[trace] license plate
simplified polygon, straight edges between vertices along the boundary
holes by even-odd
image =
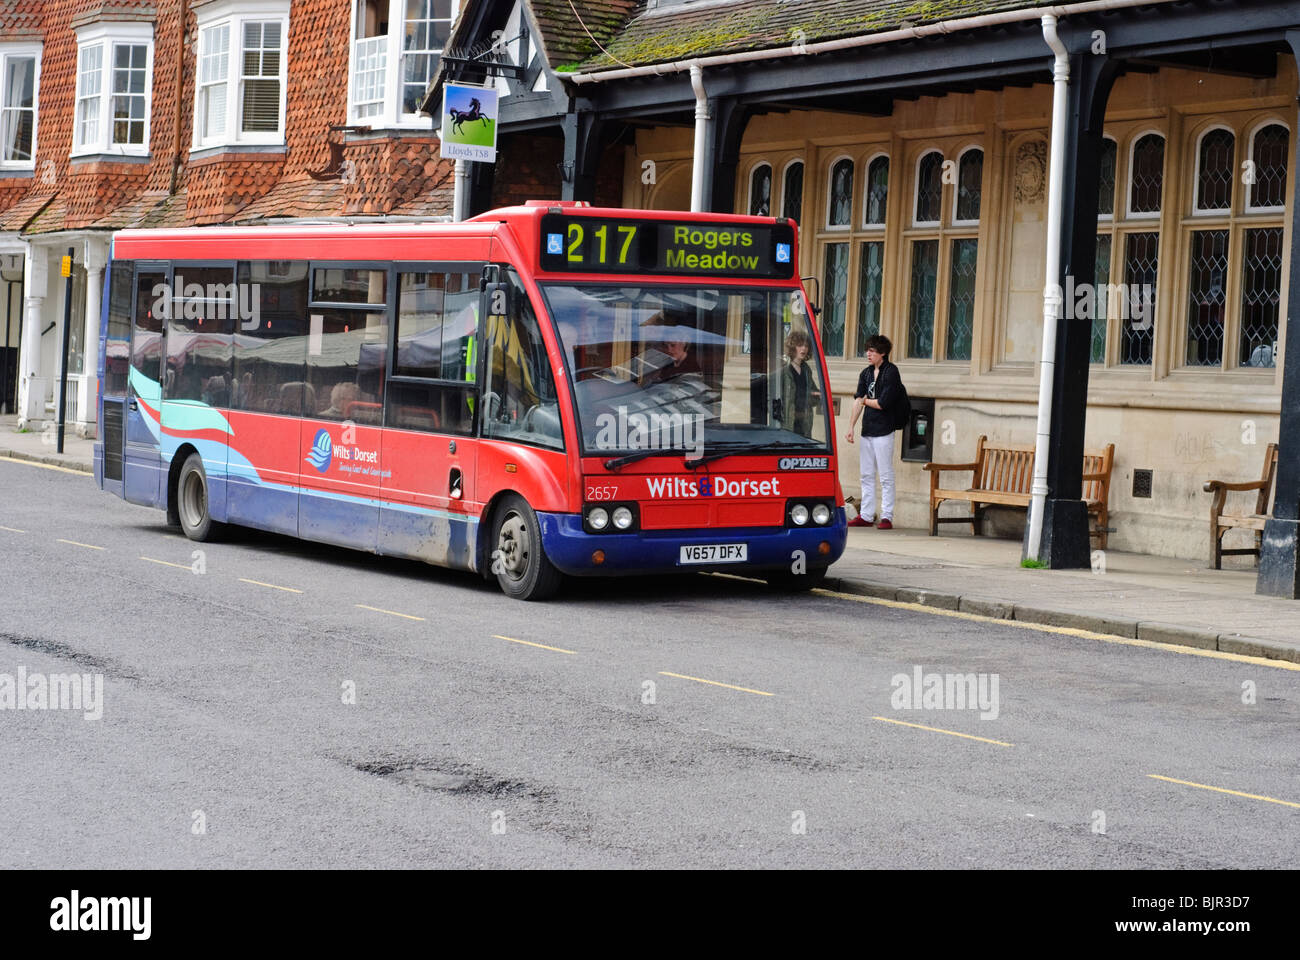
[[[745,562],[747,558],[747,544],[724,544],[680,546],[680,564],[700,564]]]

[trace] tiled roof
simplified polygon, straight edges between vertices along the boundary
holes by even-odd
[[[715,2],[703,0],[646,13],[644,0],[638,4],[638,15],[606,42],[601,39],[608,52],[588,57],[579,68],[584,70],[653,63],[770,48],[791,47],[798,42],[811,43],[1005,11],[1048,6],[1053,0],[801,0],[738,0]],[[568,0],[531,0],[536,15],[559,21]],[[553,25],[541,28],[572,34],[572,26]]]
[[[0,230],[7,231],[21,231],[54,199],[55,193],[51,191],[41,193],[29,193],[6,210],[0,216]]]
[[[0,5],[0,39],[9,40],[20,40],[30,38],[40,38],[43,34],[43,19],[42,0],[4,0]]]
[[[552,67],[582,62],[601,52],[598,44],[607,46],[627,21],[645,4],[636,0],[575,0],[571,5],[570,0],[529,0],[535,19],[542,34],[543,47]]]
[[[341,180],[327,181],[318,181],[311,179],[301,179],[279,182],[270,192],[246,206],[233,220],[239,222],[262,220],[270,218],[308,218],[316,216],[339,216],[343,211],[346,186]]]

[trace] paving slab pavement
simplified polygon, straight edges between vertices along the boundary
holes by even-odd
[[[89,474],[93,473],[93,440],[78,437],[70,427],[65,431],[64,452],[60,454],[56,452],[57,446],[54,435],[49,431],[18,432],[16,415],[2,415],[0,419],[0,457],[32,461],[66,468]]]
[[[930,537],[926,530],[852,528],[845,554],[831,569],[828,588],[994,617],[1084,629],[1099,633],[1284,660],[1300,664],[1300,602],[1255,595],[1256,571],[1241,561],[1236,569],[1216,571],[1199,562],[1108,550],[1096,558],[1096,569],[1060,571],[1020,568],[1020,542],[958,534]]]

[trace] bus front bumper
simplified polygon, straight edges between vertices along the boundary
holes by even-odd
[[[729,528],[710,530],[656,530],[619,534],[591,534],[584,531],[580,514],[537,513],[544,547],[550,562],[565,574],[576,576],[589,576],[714,571],[746,572],[761,571],[790,571],[801,558],[805,569],[825,568],[841,557],[847,541],[846,513],[840,507],[829,526],[805,528]],[[682,563],[682,547],[745,544],[745,562]],[[597,562],[598,552],[604,556]]]

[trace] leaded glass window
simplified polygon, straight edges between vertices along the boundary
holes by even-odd
[[[1099,183],[1098,206],[1099,216],[1110,217],[1114,215],[1117,160],[1117,144],[1115,140],[1103,137],[1099,162]]]
[[[1193,231],[1190,249],[1188,321],[1185,363],[1190,366],[1220,366],[1222,362],[1227,299],[1226,293],[1230,231],[1224,230]]]
[[[1280,209],[1285,206],[1289,139],[1288,129],[1276,123],[1264,127],[1255,133],[1253,140],[1250,171],[1254,181],[1250,186],[1250,207],[1254,209]]]
[[[1239,361],[1242,366],[1271,367],[1275,365],[1279,330],[1281,277],[1283,264],[1283,227],[1245,230],[1242,281],[1242,305]]]
[[[749,213],[754,216],[771,216],[771,210],[772,170],[769,164],[760,164],[751,173],[750,190]]]
[[[913,241],[908,324],[908,357],[931,357],[933,353],[933,331],[936,299],[939,241],[934,239]]]
[[[1156,214],[1161,210],[1163,181],[1163,169],[1165,149],[1165,140],[1161,135],[1152,133],[1141,137],[1134,146],[1130,175],[1130,213],[1135,214]]]
[[[832,170],[827,224],[832,227],[849,225],[851,221],[854,169],[853,161],[847,158],[843,158],[835,163]]]
[[[1090,363],[1105,363],[1107,324],[1109,308],[1107,292],[1109,287],[1112,246],[1112,238],[1110,234],[1098,235],[1095,262],[1095,301],[1093,305],[1090,358]]]
[[[1234,169],[1235,136],[1230,130],[1214,129],[1202,136],[1198,152],[1198,173],[1196,183],[1196,207],[1198,211],[1226,211],[1231,209]]]
[[[865,356],[867,339],[880,333],[880,315],[882,294],[884,243],[880,241],[870,241],[860,244],[860,257],[858,287],[858,303],[856,355],[860,357]]]
[[[1126,290],[1122,305],[1122,320],[1119,363],[1129,365],[1145,365],[1151,363],[1154,336],[1156,288],[1159,262],[1159,232],[1154,232],[1130,233],[1125,237],[1124,272]]]
[[[963,154],[960,161],[958,175],[956,208],[954,216],[955,221],[974,222],[979,220],[980,215],[983,161],[983,151],[978,149],[970,149]]]
[[[784,176],[782,216],[798,223],[802,219],[801,215],[803,188],[804,166],[802,161],[792,163],[786,168]]]
[[[945,357],[950,360],[970,360],[974,319],[978,241],[974,238],[953,240],[951,254],[946,345]]]
[[[865,222],[869,226],[884,226],[886,222],[887,210],[889,168],[889,158],[885,156],[878,156],[868,165]]]
[[[846,243],[832,243],[825,246],[825,270],[824,285],[825,291],[822,316],[822,341],[826,356],[842,356],[844,352],[845,324],[847,311],[850,245]]]
[[[937,223],[941,217],[943,155],[938,151],[931,151],[922,157],[918,166],[916,203],[915,208],[915,222],[920,223]]]

